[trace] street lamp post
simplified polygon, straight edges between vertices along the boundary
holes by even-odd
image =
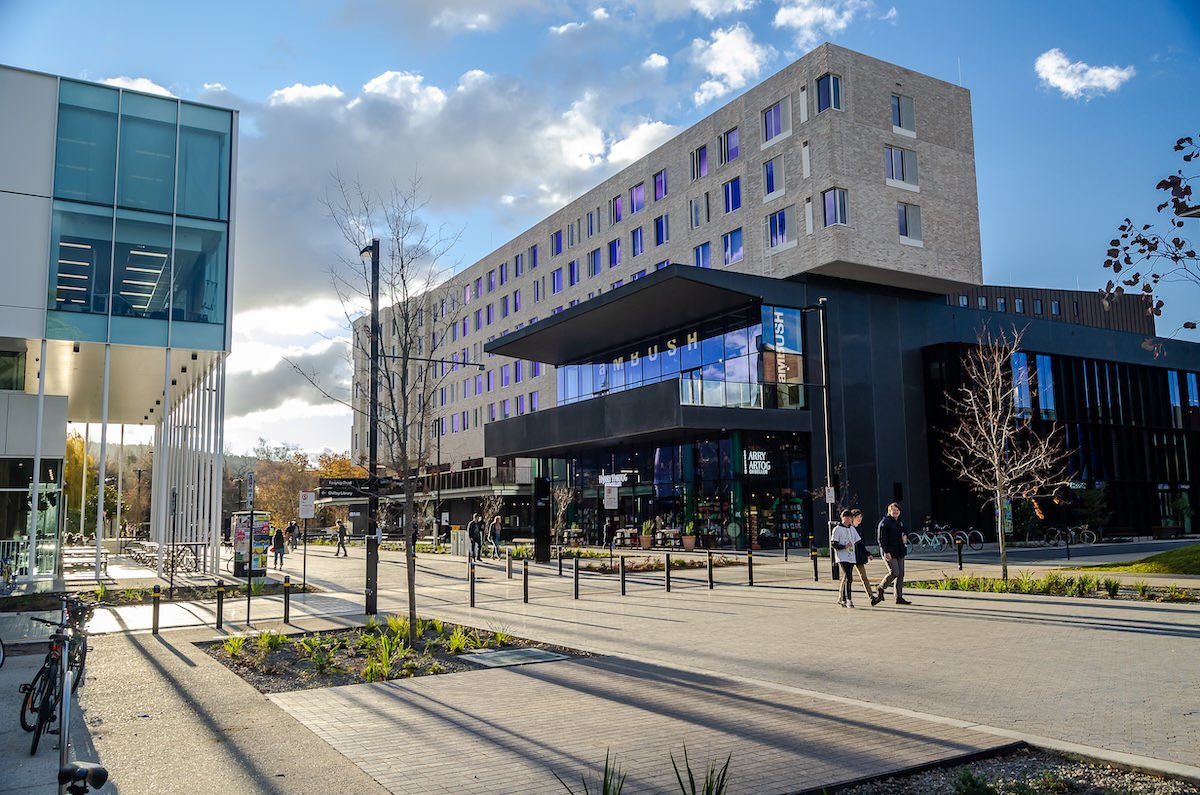
[[[824,495],[827,507],[827,532],[831,530],[834,524],[835,501],[832,496],[833,490],[833,471],[830,368],[828,349],[827,310],[827,298],[821,297],[816,304],[801,308],[802,313],[813,311],[818,312],[823,396],[822,402],[824,431],[825,481]],[[835,569],[835,579],[837,574]]]
[[[365,611],[366,615],[375,615],[377,611],[378,559],[377,517],[379,502],[377,482],[378,446],[378,409],[379,317],[380,240],[374,237],[370,245],[360,250],[360,256],[370,261],[371,273],[370,303],[370,356],[369,361],[368,478],[369,487],[368,502],[368,523],[366,543],[366,566]]]

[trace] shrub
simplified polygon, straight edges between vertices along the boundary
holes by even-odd
[[[1088,574],[1081,574],[1078,579],[1080,596],[1089,596],[1097,590],[1099,586],[1099,582],[1096,576]]]
[[[729,754],[719,770],[714,762],[709,765],[699,789],[688,758],[686,745],[683,746],[683,754],[687,776],[687,782],[686,786],[672,752],[671,757],[672,765],[679,785],[683,795],[724,795],[728,786],[728,770],[732,755]]]
[[[967,769],[962,769],[956,775],[952,784],[955,795],[995,795],[998,791],[989,784],[987,780]]]
[[[607,750],[605,764],[601,780],[597,782],[596,795],[618,795],[622,792],[626,776],[621,771],[620,766],[616,764],[615,758],[611,758]],[[581,774],[580,778],[583,795],[591,795],[592,791],[585,776]],[[556,778],[571,795],[576,795],[575,791],[554,772]]]
[[[489,626],[495,641],[498,646],[504,646],[509,644],[513,637],[506,627],[502,626],[499,627]]]
[[[223,648],[230,657],[238,657],[243,650],[246,640],[245,636],[239,636],[235,635],[225,638],[222,644]]]
[[[1062,575],[1055,572],[1048,572],[1041,583],[1041,589],[1044,593],[1052,595],[1063,595],[1067,590],[1067,578]]]
[[[409,632],[409,621],[406,616],[398,615],[388,615],[386,619],[388,630],[393,636],[402,637],[407,637]],[[422,634],[419,622],[416,634]]]
[[[1018,591],[1023,594],[1029,594],[1035,592],[1039,586],[1038,582],[1029,571],[1025,571],[1020,573],[1014,582]]]
[[[465,651],[469,648],[470,639],[465,630],[459,625],[445,640],[445,648],[448,653],[453,654],[459,654]]]
[[[434,619],[430,622],[438,638],[444,636],[446,629],[444,621],[440,619]]]
[[[1139,580],[1134,583],[1134,588],[1139,597],[1145,599],[1150,598],[1151,589],[1148,583],[1143,580]]]
[[[1105,578],[1102,584],[1110,599],[1115,599],[1118,595],[1120,590],[1121,584],[1120,580],[1116,578]]]
[[[265,657],[268,653],[277,649],[284,645],[287,640],[286,636],[278,632],[271,630],[260,632],[256,637],[255,641],[259,655]]]
[[[1168,585],[1165,595],[1165,599],[1169,601],[1183,601],[1187,599],[1187,592],[1180,588],[1175,584],[1173,583]]]

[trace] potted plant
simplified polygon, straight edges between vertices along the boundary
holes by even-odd
[[[642,524],[642,531],[639,537],[639,544],[642,549],[651,549],[653,538],[653,532],[652,530],[653,524],[651,520],[647,519]]]
[[[686,551],[694,551],[696,544],[696,535],[693,521],[688,521],[685,525],[681,539],[683,549]]]

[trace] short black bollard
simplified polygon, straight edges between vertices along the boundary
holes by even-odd
[[[664,555],[665,579],[665,586],[668,593],[671,591],[671,563],[669,552]]]
[[[789,559],[788,541],[788,537],[786,535],[782,537],[782,543],[784,560],[786,563]]]
[[[523,603],[529,603],[529,564],[527,559],[522,560],[523,584]]]
[[[1069,528],[1064,532],[1064,538],[1066,551],[1066,555],[1067,561],[1071,559],[1070,545],[1071,541],[1071,532]]]
[[[707,564],[708,586],[710,590],[714,588],[714,565],[713,554],[710,549],[707,553]]]
[[[626,560],[623,554],[619,559],[620,590],[622,596],[626,596]]]
[[[512,554],[512,549],[506,549],[506,567],[507,579],[513,579]]]
[[[955,538],[955,543],[957,552],[958,568],[959,572],[963,570],[963,539],[961,536]]]
[[[748,579],[749,586],[754,586],[753,563],[753,550],[748,548],[747,551]]]
[[[217,579],[216,596],[217,601],[216,612],[216,628],[219,630],[223,628],[223,610],[225,586],[223,580]]]
[[[558,576],[563,576],[563,547],[560,545],[558,548]]]
[[[476,577],[475,562],[473,559],[469,561],[468,573],[469,585],[469,606],[474,608],[476,604]]]
[[[159,634],[159,619],[160,611],[161,589],[161,585],[154,585],[152,591],[152,634],[156,635]]]
[[[814,535],[810,532],[808,538],[809,542],[810,556],[812,560],[813,568],[813,574],[814,582],[819,581],[818,556],[814,541]]]
[[[577,556],[573,558],[574,599],[579,600],[579,557]]]
[[[284,608],[283,613],[283,623],[290,624],[290,600],[291,584],[290,575],[285,575],[283,581]]]

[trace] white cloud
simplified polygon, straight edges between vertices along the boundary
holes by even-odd
[[[678,130],[674,126],[658,121],[644,121],[635,127],[623,138],[612,145],[607,159],[610,164],[620,168],[632,163],[674,136]]]
[[[708,40],[696,39],[692,41],[691,52],[692,60],[707,71],[709,76],[693,94],[694,103],[698,106],[745,86],[749,81],[757,78],[775,51],[770,46],[757,44],[750,29],[741,22],[731,27],[714,30]]]
[[[373,94],[385,96],[396,101],[403,106],[422,116],[436,116],[446,104],[446,94],[435,86],[423,86],[424,76],[406,72],[388,71],[376,77],[364,85],[363,90],[364,94]]]
[[[335,86],[326,84],[308,85],[297,83],[291,86],[274,91],[270,96],[268,102],[271,106],[288,105],[298,105],[332,99],[339,99],[344,96],[343,92]]]
[[[119,76],[100,80],[104,84],[134,90],[146,93],[169,97],[175,96],[172,92],[147,78],[141,77],[133,78],[125,76]]]
[[[347,323],[345,308],[340,302],[331,298],[318,298],[303,304],[266,307],[236,313],[233,322],[233,333],[235,338],[264,334],[284,337],[327,333],[345,327]]]
[[[651,70],[659,70],[668,67],[669,60],[664,56],[658,53],[651,53],[642,63],[643,68]]]
[[[1040,55],[1035,62],[1035,70],[1044,85],[1058,90],[1066,97],[1074,99],[1083,98],[1087,99],[1117,90],[1135,75],[1135,68],[1131,66],[1124,67],[1108,66],[1094,67],[1080,61],[1072,63],[1060,49],[1054,48]]]
[[[845,30],[857,14],[870,8],[870,0],[782,0],[773,22],[775,27],[792,29],[798,47],[806,49]]]
[[[717,16],[743,12],[753,9],[757,4],[757,0],[691,0],[691,5],[693,9],[708,19],[712,19]]]
[[[220,83],[203,83],[203,91],[224,92],[228,90],[227,87]]]
[[[880,20],[885,21],[889,21],[894,22],[898,17],[898,11],[896,7],[891,7],[885,14],[879,17]]]
[[[592,15],[593,19],[600,21],[606,20],[610,17],[607,11],[604,7],[599,7],[593,10]]]
[[[466,31],[476,32],[493,29],[496,25],[492,17],[486,12],[467,9],[444,9],[432,19],[431,26],[451,32]]]
[[[603,130],[591,117],[594,95],[588,93],[584,98],[572,104],[571,109],[561,115],[558,121],[546,126],[540,137],[550,149],[560,155],[559,162],[569,168],[580,170],[588,169],[602,162],[605,149]]]
[[[557,35],[562,35],[584,29],[586,27],[586,23],[576,22],[570,22],[561,25],[549,27],[550,32]]]

